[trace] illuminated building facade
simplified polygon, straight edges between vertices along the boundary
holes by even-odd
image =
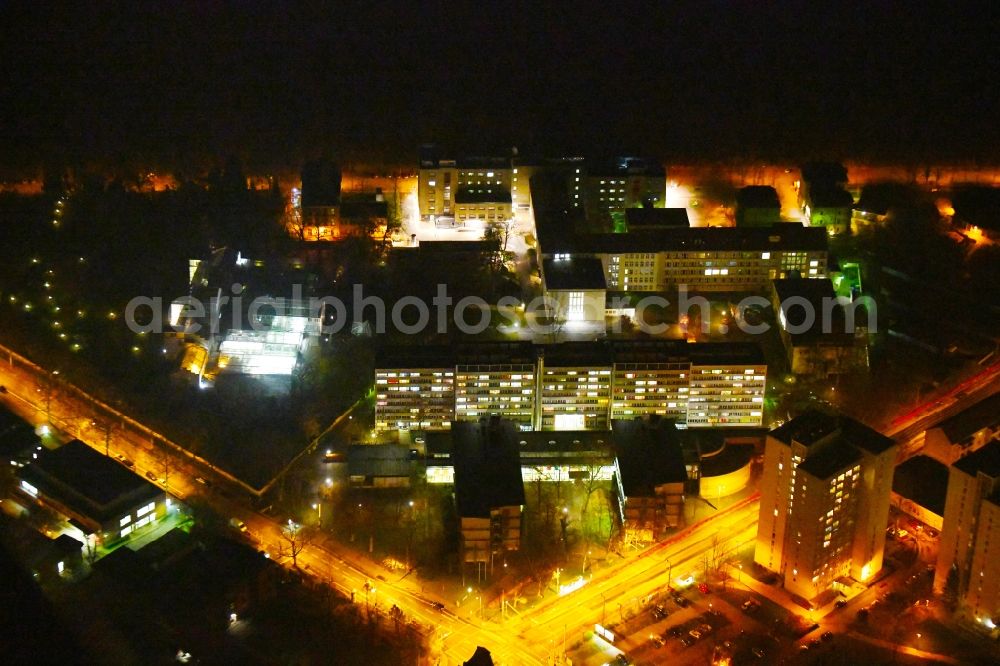
[[[795,224],[783,224],[768,228],[755,227],[739,228],[675,227],[655,231],[608,234],[572,234],[549,232],[536,215],[541,248],[544,258],[599,257],[605,269],[608,289],[615,291],[661,292],[685,285],[691,290],[747,292],[768,289],[772,280],[794,275],[810,278],[827,278],[827,236],[822,230],[805,228]]]
[[[762,357],[751,349],[744,348],[739,350],[714,350],[706,353],[699,349],[692,353],[689,379],[686,422],[688,427],[722,427],[745,426],[759,427],[762,423],[767,369]]]
[[[960,459],[950,467],[939,550],[934,579],[934,590],[939,593],[949,588],[956,594],[964,611],[992,629],[1000,619],[1000,442],[994,441]]]
[[[613,342],[574,342],[534,346],[530,343],[486,343],[444,347],[422,347],[385,350],[376,361],[376,428],[380,430],[405,429],[444,430],[450,420],[475,421],[488,416],[503,416],[525,430],[608,430],[613,419],[653,415],[674,418],[684,427],[761,427],[767,368],[758,346],[744,343],[688,344],[676,341],[617,341]]]
[[[587,218],[593,220],[609,219],[612,214],[622,212],[629,208],[644,207],[663,207],[666,191],[666,172],[662,165],[653,160],[635,157],[620,157],[608,162],[588,162],[585,170],[583,200]]]
[[[512,216],[512,186],[513,168],[509,157],[496,157],[442,158],[435,146],[422,147],[418,180],[418,206],[422,220],[435,220],[439,217],[453,219],[458,226],[471,219],[494,220],[505,220]]]
[[[892,440],[849,418],[808,411],[769,433],[766,439],[755,562],[782,576],[785,588],[802,599],[811,600],[834,586],[837,578],[848,575],[858,581],[867,581],[881,569],[897,445]]]

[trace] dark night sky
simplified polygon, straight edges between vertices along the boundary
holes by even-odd
[[[412,161],[419,143],[433,141],[468,151],[505,150],[512,146],[549,152],[629,151],[669,158],[755,157],[972,158],[994,161],[1000,146],[997,41],[986,12],[871,2],[852,8],[842,3],[785,4],[777,10],[755,2],[676,4],[654,1],[632,5],[617,3],[411,3],[415,6],[333,3],[328,6],[249,3],[239,12],[220,12],[218,3],[159,4],[121,12],[13,7],[0,8],[0,54],[4,68],[0,98],[0,147],[9,166],[30,163],[61,153],[71,159],[135,159],[180,164],[201,157],[237,151],[252,164],[294,162],[319,153]]]

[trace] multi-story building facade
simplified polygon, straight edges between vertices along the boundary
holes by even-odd
[[[785,588],[807,601],[836,586],[837,578],[847,575],[864,583],[881,569],[897,445],[892,440],[849,418],[808,411],[769,433],[766,439],[755,562],[782,576]]]
[[[652,415],[674,418],[687,427],[761,427],[767,368],[759,348],[752,344],[730,343],[687,344],[676,341],[616,341],[612,343],[571,342],[533,347],[532,343],[486,343],[449,348],[437,346],[383,351],[376,362],[376,429],[444,430],[451,420],[474,421],[487,416],[502,416],[525,430],[608,430],[612,419]]]
[[[688,427],[713,427],[760,426],[763,418],[763,404],[766,385],[766,365],[761,357],[749,353],[744,349],[729,350],[695,351],[691,353],[686,422]]]
[[[701,291],[761,291],[769,288],[770,281],[792,275],[813,278],[827,278],[827,235],[822,229],[810,229],[794,224],[782,224],[767,228],[670,228],[657,231],[616,234],[569,234],[548,230],[543,222],[538,231],[543,257],[559,257],[595,256],[600,258],[606,272],[608,289],[614,291],[660,292],[686,285],[689,289]]]
[[[434,147],[424,147],[421,152],[418,180],[418,206],[422,219],[433,220],[444,218],[453,220],[457,226],[471,219],[509,219],[512,215],[512,184],[513,168],[509,157],[496,157],[442,158]]]
[[[666,172],[662,165],[650,159],[634,157],[620,157],[606,162],[588,162],[585,172],[583,194],[583,200],[587,218],[594,220],[606,219],[629,208],[644,207],[662,207],[665,199],[666,191]]]
[[[934,590],[939,593],[949,588],[956,594],[964,611],[993,630],[1000,620],[1000,530],[1000,442],[994,441],[960,459],[950,467],[940,543],[934,581]]]

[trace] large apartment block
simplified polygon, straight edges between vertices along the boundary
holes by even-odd
[[[864,583],[881,569],[897,445],[892,440],[850,418],[808,411],[769,433],[766,439],[755,562],[782,576],[786,590],[809,601],[836,587],[838,577],[849,576]]]
[[[964,610],[991,629],[1000,616],[1000,442],[995,441],[961,458],[950,467],[940,544],[934,582],[934,590],[939,593],[950,587],[956,594]]]
[[[688,427],[761,427],[767,368],[758,346],[744,343],[687,344],[676,341],[616,341],[612,342],[573,342],[535,346],[528,342],[468,344],[455,347],[408,347],[385,350],[376,359],[376,428],[380,430],[400,429],[445,430],[452,421],[477,421],[483,417],[500,416],[517,424],[523,430],[609,430],[612,419],[656,415],[674,419]]]

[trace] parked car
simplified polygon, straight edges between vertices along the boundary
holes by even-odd
[[[671,628],[667,631],[667,635],[671,637],[677,638],[682,637],[683,631],[680,627],[676,626]]]
[[[690,637],[696,640],[702,638],[702,633],[698,628],[692,629],[687,633]]]
[[[147,471],[144,476],[149,480],[154,482],[158,482],[158,480],[155,474],[151,471]]]
[[[661,620],[667,617],[669,613],[668,613],[666,609],[662,604],[657,604],[654,608],[652,612],[653,616],[658,620]]]
[[[822,634],[821,635],[821,639],[823,642],[827,642],[833,639],[834,635],[831,631],[827,631]]]
[[[630,666],[631,663],[627,656],[623,653],[619,653],[616,657],[614,663],[618,666]]]
[[[711,625],[706,623],[702,624],[698,627],[698,631],[704,636],[705,636],[711,633],[713,629]]]
[[[845,607],[848,603],[848,601],[844,599],[840,599],[842,600],[838,600],[835,604],[835,608],[839,609]]]
[[[664,647],[665,643],[663,639],[659,636],[653,634],[649,637],[654,646],[658,649]]]
[[[683,636],[680,640],[681,644],[685,647],[689,647],[697,641],[695,639],[689,636]]]
[[[684,608],[688,606],[690,602],[682,596],[678,594],[674,594],[672,597],[673,601],[680,607]]]
[[[202,485],[207,487],[211,486],[211,483],[206,479],[200,476],[196,476],[194,479],[196,482]]]
[[[740,606],[742,610],[747,613],[752,613],[760,607],[760,603],[753,599],[749,599]]]

